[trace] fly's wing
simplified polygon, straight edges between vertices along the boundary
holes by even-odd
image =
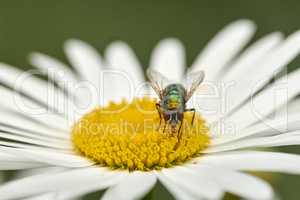
[[[147,73],[147,77],[149,78],[150,82],[150,83],[152,87],[159,97],[161,100],[163,97],[163,91],[166,86],[170,81],[163,75],[157,71],[150,68],[148,68]]]
[[[186,102],[191,98],[193,94],[201,83],[203,82],[204,78],[205,75],[203,71],[196,71],[198,72],[189,73],[187,74],[186,81],[186,86],[187,93],[185,99]]]

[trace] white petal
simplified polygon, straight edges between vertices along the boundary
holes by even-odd
[[[114,78],[115,74],[110,70],[108,68],[104,68],[102,58],[94,48],[88,44],[82,41],[73,39],[69,40],[65,43],[65,52],[69,60],[72,65],[78,72],[82,81],[79,86],[83,87],[84,94],[76,94],[76,96],[89,95],[93,98],[88,101],[88,108],[80,112],[85,113],[92,109],[98,105],[106,105],[110,101],[115,99],[118,94],[116,90],[118,83]],[[84,104],[87,100],[80,103]]]
[[[59,200],[63,200],[73,198],[79,197],[85,194],[101,190],[108,188],[117,184],[121,181],[126,177],[127,177],[128,173],[127,171],[108,171],[109,169],[108,170],[102,169],[97,168],[98,171],[102,171],[102,177],[96,177],[98,176],[91,178],[87,177],[87,180],[84,180],[83,184],[80,180],[71,186],[67,188],[63,188],[62,190],[58,191],[58,195],[57,195]]]
[[[236,112],[232,115],[226,118],[228,121],[232,121],[235,125],[237,130],[240,130],[258,121],[264,121],[266,124],[266,117],[274,111],[279,108],[297,95],[300,91],[300,87],[298,86],[300,77],[300,70],[291,73],[286,76],[288,77],[283,77],[276,81],[253,98],[249,102],[245,104]],[[300,31],[299,33],[299,40],[300,38]],[[299,49],[300,51],[300,44]]]
[[[102,63],[102,59],[98,53],[93,47],[86,43],[82,41],[74,39],[73,39],[66,41],[64,48],[66,54],[69,60],[72,65],[78,72],[81,76],[82,80],[85,80],[90,82],[94,87],[99,88],[101,72],[103,69]]]
[[[129,173],[128,175],[117,184],[106,191],[102,198],[104,200],[113,200],[118,199],[127,200],[136,199],[140,199],[148,193],[156,183],[156,175],[150,172],[140,172],[136,171],[136,172]]]
[[[12,170],[23,169],[32,168],[41,167],[45,166],[45,164],[38,162],[33,161],[27,158],[23,157],[19,155],[15,155],[3,152],[1,152],[0,155],[0,169],[3,170]]]
[[[274,49],[279,45],[283,38],[283,34],[276,32],[268,35],[262,38],[247,48],[231,66],[227,73],[223,75],[222,79],[221,80],[225,82],[235,80],[242,79],[248,71],[251,71],[256,63],[263,59]]]
[[[140,84],[144,82],[145,80],[142,68],[137,58],[132,50],[126,43],[119,41],[118,42],[114,42],[108,46],[105,52],[105,58],[107,63],[109,67],[112,67],[112,69],[119,70],[126,73],[129,77],[134,85],[134,89],[135,88]]]
[[[227,143],[232,142],[243,139],[247,140],[249,138],[268,136],[276,135],[290,131],[300,130],[300,114],[296,113],[294,114],[289,114],[288,119],[286,115],[284,115],[281,117],[268,122],[269,123],[259,123],[249,127],[240,132],[236,132],[232,135],[227,134],[224,136],[212,139],[212,146],[214,146]]]
[[[263,59],[253,67],[247,71],[247,75],[242,76],[237,80],[232,80],[237,83],[228,90],[226,95],[230,97],[228,105],[229,106],[226,110],[228,114],[235,108],[239,105],[246,100],[252,100],[249,98],[259,90],[285,66],[291,61],[299,54],[300,48],[300,30],[291,35],[275,49],[264,59]],[[292,84],[291,87],[295,87]]]
[[[75,39],[71,39],[67,41],[66,42],[64,48],[65,52],[69,59],[71,63],[82,77],[84,80],[88,80],[92,81],[93,77],[97,76],[95,73],[102,69],[102,59],[98,53],[98,51],[88,44],[80,40]],[[94,81],[96,80],[97,81],[95,78]]]
[[[282,106],[277,110],[274,112],[279,116],[286,116],[287,114],[290,115],[294,115],[300,113],[300,98],[296,98],[292,100],[286,105],[286,104]]]
[[[232,193],[245,198],[249,199],[264,200],[268,200],[273,199],[274,194],[272,189],[268,183],[258,178],[242,173],[237,172],[233,172],[229,173],[228,170],[226,176],[222,176],[220,175],[218,179],[219,183],[224,187],[224,189]]]
[[[64,149],[53,148],[42,146],[37,146],[37,145],[14,142],[2,141],[0,139],[0,146],[11,148],[29,149],[30,150],[38,150],[46,151],[44,150],[54,151],[58,153],[67,154],[72,154],[73,152],[73,148],[72,150]],[[15,155],[16,152],[9,152]],[[34,159],[27,158],[27,159],[32,161]]]
[[[300,131],[296,131],[294,132],[284,133],[279,135],[263,137],[253,138],[246,139],[237,141],[222,145],[216,146],[211,146],[203,152],[208,153],[223,152],[225,151],[241,149],[249,148],[270,147],[288,146],[291,145],[299,145],[300,143]]]
[[[282,40],[282,34],[276,32],[268,35],[262,38],[253,44],[244,51],[231,65],[229,69],[225,72],[221,73],[220,78],[212,85],[210,90],[213,90],[205,93],[203,89],[200,89],[201,98],[197,99],[197,104],[193,105],[195,108],[202,109],[207,109],[215,111],[207,114],[203,113],[208,121],[212,122],[216,120],[223,115],[223,113],[231,110],[235,107],[233,103],[237,95],[232,91],[239,87],[242,87],[239,83],[243,81],[245,74],[252,70],[254,66],[255,66],[269,54],[273,52],[271,50],[275,49]],[[209,98],[203,98],[206,93],[209,95]],[[212,94],[217,94],[215,99]],[[238,98],[243,98],[239,96]],[[245,88],[244,84],[243,88]]]
[[[31,53],[29,57],[30,63],[37,68],[43,71],[46,71],[50,78],[57,83],[60,87],[65,89],[68,90],[69,88],[67,87],[69,84],[72,85],[79,81],[76,74],[66,65],[58,60],[54,58],[44,54],[40,53]]]
[[[47,175],[60,173],[61,172],[65,172],[67,169],[63,167],[58,167],[48,166],[44,166],[46,167],[42,167],[31,169],[23,170],[19,172],[14,175],[14,180],[20,179],[23,178],[30,177],[36,175],[38,175],[47,174]]]
[[[109,69],[113,69],[112,74],[108,77],[104,77],[104,84],[107,84],[107,87],[103,87],[109,90],[112,96],[107,98],[118,102],[125,98],[130,101],[136,96],[136,92],[139,88],[145,81],[144,75],[140,64],[137,58],[131,48],[125,43],[120,41],[118,42],[114,42],[108,46],[105,52],[105,58]],[[113,85],[111,84],[115,82],[118,84]]]
[[[223,196],[223,191],[213,180],[210,176],[210,171],[197,169],[198,170],[191,170],[190,168],[177,166],[175,168],[165,169],[162,170],[162,172],[165,176],[178,185],[178,187],[183,188],[190,193],[200,199],[221,199]]]
[[[17,155],[13,155],[8,153],[2,152],[0,152],[0,161],[28,161],[28,159],[23,158]]]
[[[1,139],[5,139],[26,143],[42,146],[54,148],[63,149],[69,149],[69,150],[73,149],[72,144],[67,142],[63,143],[58,140],[56,141],[50,141],[33,138],[21,136],[12,134],[13,133],[8,133],[1,131],[0,132],[0,137]]]
[[[19,155],[14,155],[2,152],[0,154],[0,170],[17,170],[22,169],[35,168],[45,166],[45,164],[33,161],[30,160]]]
[[[55,137],[55,135],[46,135],[46,136],[38,132],[30,131],[20,128],[10,127],[12,126],[2,125],[0,123],[0,130],[8,133],[12,135],[16,135],[25,137],[39,140],[56,143],[63,145],[67,145],[69,144],[71,140],[70,139]]]
[[[77,121],[74,118],[74,110],[79,108],[81,113],[86,113],[92,108],[87,108],[87,110],[82,110],[82,106],[89,106],[93,108],[98,104],[99,100],[99,87],[100,81],[98,84],[97,82],[100,77],[100,71],[103,67],[94,67],[97,69],[92,69],[96,77],[97,80],[95,82],[83,76],[91,73],[84,71],[91,66],[83,66],[83,69],[81,69],[80,65],[88,64],[89,61],[83,61],[80,59],[84,59],[85,53],[87,53],[87,57],[89,56],[94,57],[90,54],[98,54],[96,52],[88,54],[89,51],[96,51],[89,49],[92,47],[86,47],[89,50],[84,50],[85,46],[85,44],[81,45],[79,41],[74,41],[72,40],[68,43],[72,43],[69,45],[72,50],[68,50],[70,59],[74,59],[72,58],[75,57],[75,61],[71,63],[76,67],[78,64],[79,70],[83,70],[81,78],[76,74],[67,66],[59,61],[55,59],[43,54],[37,53],[32,54],[30,58],[32,64],[41,70],[46,71],[49,78],[53,80],[62,88],[68,92],[74,102],[74,108],[73,105],[69,105],[68,112],[68,116],[70,121]],[[96,102],[88,98],[90,96],[97,98]],[[81,55],[78,58],[76,55],[77,53]],[[77,63],[76,59],[80,60]],[[90,102],[93,105],[89,105]],[[84,53],[79,52],[84,51]],[[87,80],[87,82],[82,80]],[[97,94],[90,94],[95,93]],[[99,56],[95,55],[93,56]],[[99,63],[100,66],[100,60]]]
[[[208,43],[206,47],[196,59],[196,60],[192,66],[192,71],[204,70],[206,74],[206,80],[210,81],[214,81],[220,74],[220,73],[230,60],[232,60],[241,49],[245,46],[252,36],[255,30],[255,25],[251,21],[247,20],[239,20],[228,25],[220,32]]]
[[[288,113],[291,114],[296,113],[300,113],[300,98],[298,98],[294,100],[288,104]]]
[[[24,199],[25,200],[59,200],[58,198],[59,198],[57,194],[58,193],[52,192],[49,193],[38,195]],[[81,200],[81,198],[62,198],[61,200]]]
[[[189,191],[185,190],[174,182],[168,178],[163,174],[160,172],[156,172],[156,174],[159,180],[166,188],[175,198],[177,200],[200,200],[197,197],[192,195]]]
[[[185,60],[185,52],[184,48],[182,44],[179,40],[175,39],[166,39],[161,41],[160,41],[153,51],[151,56],[150,63],[150,67],[155,70],[159,72],[170,79],[170,80],[178,82],[182,81],[184,73],[185,65],[186,65]]]
[[[0,62],[0,76],[1,82],[17,91],[22,92],[31,97],[37,100],[53,109],[59,113],[64,114],[67,108],[68,103],[70,103],[69,99],[65,96],[63,92],[55,87],[52,83],[44,81],[34,76],[42,73],[35,71],[22,71],[16,68]]]
[[[117,102],[121,101],[122,99],[126,99],[130,102],[134,96],[135,89],[137,89],[138,85],[142,83],[143,78],[143,74],[139,63],[133,52],[127,44],[122,42],[114,42],[108,46],[105,52],[105,59],[108,70],[105,73],[103,78],[104,90],[104,96],[108,99]],[[111,84],[116,83],[118,84]]]
[[[48,194],[44,194],[38,195],[31,197],[23,199],[24,200],[57,200],[57,194],[55,193],[46,193]]]
[[[21,170],[35,168],[41,167],[45,166],[45,164],[36,162],[20,162],[10,161],[6,161],[4,162],[0,162],[0,170]]]
[[[264,181],[252,176],[239,172],[231,170],[225,169],[227,168],[216,167],[216,165],[210,165],[202,163],[192,166],[197,170],[204,170],[210,172],[212,178],[214,178],[221,188],[225,189],[224,190],[242,197],[247,199],[264,200],[268,200],[273,199],[273,191],[269,184]]]
[[[46,136],[59,138],[67,140],[71,139],[70,138],[70,133],[51,128],[35,122],[31,120],[21,116],[4,110],[0,110],[0,114],[5,117],[0,118],[0,123],[1,123],[6,126],[11,126],[11,127],[23,130],[30,132],[33,132],[37,134]]]
[[[5,96],[5,98],[0,98],[0,107],[11,110],[18,113],[22,114],[34,120],[52,127],[62,130],[69,130],[69,128],[68,123],[66,119],[60,115],[56,114],[58,113],[51,112],[44,107],[40,105],[26,97],[16,92],[0,86],[0,94],[1,96]]]
[[[69,153],[64,153],[60,151],[55,151],[47,149],[27,149],[15,148],[0,146],[0,150],[7,153],[15,155],[20,155],[24,156],[24,157],[38,162],[45,163],[50,165],[74,168],[81,167],[85,167],[93,165],[93,162],[92,162],[81,156]]]
[[[108,187],[116,181],[112,181],[116,175],[115,174],[104,171],[97,167],[98,168],[86,168],[74,170],[53,174],[45,174],[33,176],[13,181],[10,182],[4,185],[0,186],[0,194],[1,198],[6,199],[12,199],[21,198],[47,192],[57,192],[58,195],[58,199],[63,199],[59,197],[60,193],[64,191],[70,189],[74,189],[74,193],[77,193],[76,189],[81,191],[81,187],[85,188],[85,185],[89,185],[94,184],[94,188],[96,183],[98,184],[98,188],[103,188]]]
[[[271,152],[249,151],[234,151],[232,152],[215,154],[213,155],[206,155],[199,159],[199,165],[201,162],[205,163],[216,164],[220,167],[225,168],[237,170],[256,171],[261,171],[278,172],[292,174],[300,174],[300,156],[298,155],[285,153]]]

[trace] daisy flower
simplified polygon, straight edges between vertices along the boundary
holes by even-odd
[[[64,46],[65,53],[72,67],[44,54],[34,53],[30,55],[30,61],[35,70],[23,71],[3,63],[0,64],[1,95],[0,102],[1,109],[0,128],[0,170],[34,169],[23,178],[14,179],[0,186],[0,199],[16,199],[20,198],[37,199],[73,199],[92,192],[107,189],[101,199],[141,199],[159,182],[177,199],[222,199],[226,191],[247,199],[274,199],[274,193],[269,184],[263,180],[248,173],[252,171],[263,171],[296,174],[300,173],[300,155],[258,150],[262,148],[300,144],[300,130],[299,101],[296,97],[299,93],[300,69],[287,74],[281,73],[286,65],[296,57],[300,50],[300,32],[296,32],[284,38],[281,33],[271,33],[245,48],[255,31],[255,25],[247,20],[239,20],[228,25],[213,38],[201,52],[189,69],[185,65],[185,52],[182,44],[177,39],[166,39],[158,43],[151,56],[149,67],[174,81],[181,83],[190,72],[205,71],[205,80],[187,104],[188,109],[195,107],[197,111],[193,125],[189,123],[193,117],[191,112],[185,112],[181,139],[168,128],[164,131],[158,128],[159,116],[154,105],[158,100],[152,97],[153,91],[146,82],[142,66],[128,45],[120,41],[114,42],[107,47],[102,58],[92,46],[81,41],[73,39],[66,42]]]

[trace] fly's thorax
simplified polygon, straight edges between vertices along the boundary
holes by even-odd
[[[185,106],[185,102],[184,100],[186,92],[183,86],[179,84],[172,84],[168,86],[164,89],[164,90],[162,102],[161,101],[162,105],[161,105],[164,109],[165,110],[174,110],[183,111]]]
[[[171,93],[178,93],[182,95],[183,96],[187,95],[186,94],[186,91],[183,85],[179,84],[171,84],[167,86],[166,86],[164,90],[164,95],[167,95]]]

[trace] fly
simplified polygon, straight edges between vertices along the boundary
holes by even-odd
[[[178,136],[177,135],[179,144],[182,135],[181,130],[185,112],[193,112],[193,115],[191,123],[193,126],[195,115],[195,108],[186,108],[186,104],[198,87],[202,82],[204,78],[204,72],[200,71],[188,74],[188,80],[191,84],[185,88],[182,84],[178,83],[174,83],[168,84],[164,87],[164,83],[170,82],[167,78],[160,73],[152,69],[147,69],[147,75],[150,81],[151,86],[159,97],[159,102],[156,103],[156,108],[160,117],[160,121],[158,129],[160,129],[162,120],[163,118],[165,122],[163,132],[165,132],[167,124],[170,124],[172,134],[177,132]],[[180,122],[179,129],[176,128]]]

